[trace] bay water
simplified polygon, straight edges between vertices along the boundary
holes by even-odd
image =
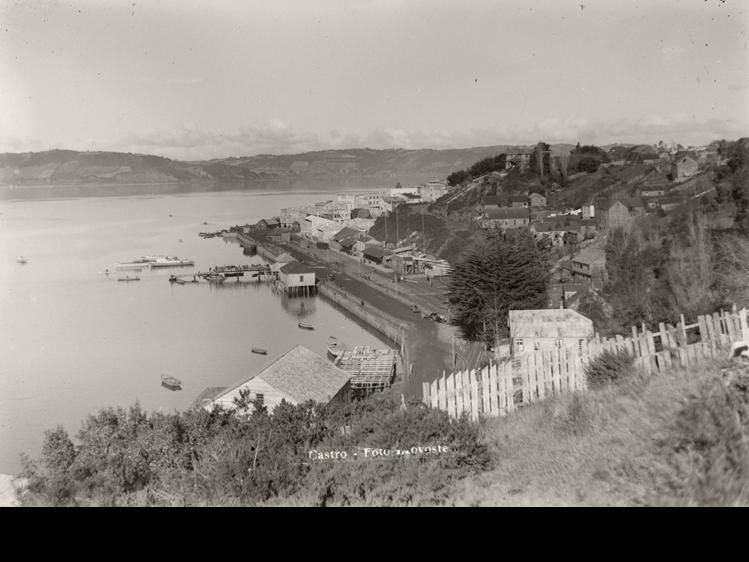
[[[45,430],[62,424],[73,437],[86,415],[106,406],[129,406],[138,401],[145,410],[185,410],[205,388],[228,386],[252,374],[276,357],[299,343],[324,357],[330,335],[350,345],[384,345],[377,337],[318,297],[290,299],[274,294],[268,285],[228,281],[221,287],[202,283],[181,285],[168,283],[170,274],[187,274],[219,265],[264,263],[260,257],[243,255],[240,245],[219,238],[205,239],[198,237],[200,231],[213,231],[279,214],[280,209],[335,198],[334,192],[260,192],[223,190],[219,191],[97,197],[43,198],[39,196],[0,200],[0,473],[18,473],[21,451],[38,458]],[[162,254],[195,260],[195,268],[115,272],[115,262]],[[184,390],[173,392],[159,385],[161,374],[180,378]],[[297,328],[300,319],[315,325],[313,332]],[[267,348],[268,357],[251,353],[251,347]],[[118,282],[125,275],[140,275],[140,281]],[[29,263],[19,264],[16,257],[26,256]]]

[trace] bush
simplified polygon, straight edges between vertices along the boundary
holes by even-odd
[[[734,378],[725,378],[714,377],[704,383],[695,394],[691,396],[667,434],[657,445],[666,458],[667,476],[659,485],[661,494],[675,499],[678,504],[724,506],[749,505],[749,373],[743,371]]]
[[[175,414],[147,413],[138,407],[105,409],[87,418],[77,436],[79,443],[74,449],[63,429],[48,432],[42,463],[25,462],[30,485],[24,501],[26,505],[67,505],[80,503],[99,505],[250,505],[291,502],[306,505],[363,505],[444,504],[453,481],[489,466],[488,448],[480,442],[478,428],[465,419],[453,420],[444,412],[426,407],[419,401],[412,401],[406,407],[382,395],[346,406],[327,406],[310,402],[294,405],[283,403],[270,412],[257,411],[241,416],[221,410],[209,413],[201,408]],[[361,459],[363,448],[405,449],[446,445],[450,454],[423,454],[383,459]],[[348,451],[348,461],[318,461],[309,455],[313,451]]]
[[[589,363],[585,371],[588,386],[593,389],[602,387],[610,383],[617,382],[630,377],[634,371],[634,355],[628,352],[622,351],[610,352],[612,351],[605,351]]]

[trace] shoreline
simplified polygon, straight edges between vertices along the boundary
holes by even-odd
[[[317,292],[321,297],[339,306],[354,317],[359,324],[384,336],[384,341],[392,341],[400,326],[406,337],[402,355],[405,375],[400,383],[403,387],[401,392],[407,396],[420,398],[422,391],[421,382],[430,382],[446,371],[451,371],[453,327],[440,324],[411,312],[406,295],[396,295],[377,284],[360,279],[334,268],[315,255],[292,243],[272,243],[260,232],[237,234],[236,240],[243,248],[247,245],[255,246],[260,254],[261,247],[270,260],[284,252],[315,267],[317,274],[323,278],[329,274],[335,274],[335,280],[321,283]]]

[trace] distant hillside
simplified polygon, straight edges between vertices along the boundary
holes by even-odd
[[[323,182],[333,186],[352,185],[370,186],[374,183],[390,185],[398,181],[410,185],[434,179],[443,179],[453,171],[463,168],[480,159],[496,155],[506,150],[507,145],[475,148],[440,150],[425,149],[415,150],[394,149],[384,150],[360,149],[322,151],[291,155],[263,155],[194,162],[182,162],[151,155],[109,152],[81,152],[66,150],[56,150],[34,153],[0,154],[0,185],[138,184],[208,181],[255,183],[281,179],[287,182],[316,183]]]

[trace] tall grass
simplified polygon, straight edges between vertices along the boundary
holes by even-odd
[[[749,505],[749,375],[742,369],[727,383],[718,363],[706,369],[677,370],[655,377],[629,376],[616,384],[602,385],[598,390],[561,396],[522,409],[514,415],[487,420],[482,427],[482,437],[490,448],[495,468],[482,474],[465,479],[452,500],[457,505],[575,505],[598,506],[687,505]]]

